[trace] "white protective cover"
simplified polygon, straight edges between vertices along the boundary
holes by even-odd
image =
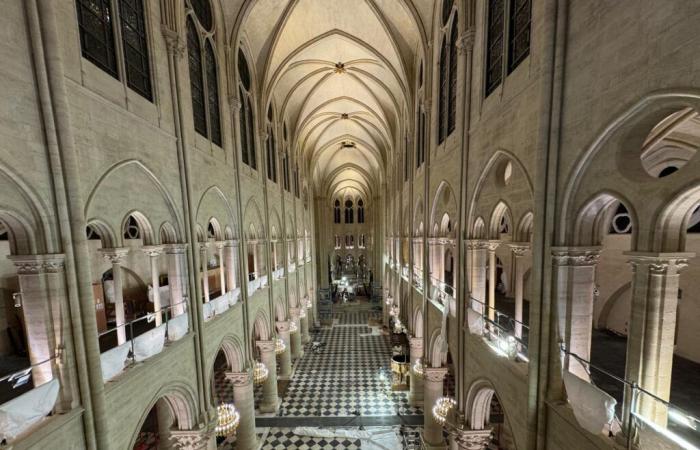
[[[122,372],[129,352],[131,348],[131,341],[128,341],[123,344],[109,350],[100,355],[103,381],[106,382]]]
[[[597,387],[573,374],[565,370],[563,376],[564,382],[569,402],[573,410],[575,418],[580,426],[586,430],[594,434],[598,434],[602,433],[606,425],[611,423],[614,418],[616,401],[614,398]]]
[[[203,304],[202,310],[203,318],[205,321],[209,321],[214,315],[214,306],[212,302],[207,302]]]
[[[361,439],[361,448],[364,450],[395,450],[403,447],[396,433],[393,429],[384,427],[369,430],[349,429],[339,429],[331,430],[313,427],[298,427],[293,430],[294,434],[301,436],[331,438],[338,437],[352,440]]]
[[[484,320],[482,315],[478,312],[471,308],[467,308],[467,318],[469,330],[471,334],[479,335],[483,335],[484,327]]]
[[[4,440],[11,441],[33,425],[41,420],[51,412],[57,400],[60,385],[58,379],[54,379],[21,395],[1,405],[0,406],[0,441]]]
[[[224,313],[229,307],[229,300],[226,293],[225,295],[220,296],[210,302],[214,304],[214,310],[217,315]]]
[[[186,313],[183,313],[172,319],[168,320],[168,337],[169,341],[175,341],[180,339],[187,334],[188,328],[188,317]]]
[[[229,300],[229,306],[233,306],[237,303],[240,298],[241,291],[238,287],[226,294],[230,295]]]
[[[160,286],[159,289],[160,307],[166,307],[170,305],[170,287],[167,285],[163,286]],[[149,302],[153,303],[153,290],[151,285],[149,285],[148,290],[148,298]]]
[[[163,324],[139,336],[134,339],[134,358],[137,363],[145,360],[162,351],[164,345],[166,326]]]

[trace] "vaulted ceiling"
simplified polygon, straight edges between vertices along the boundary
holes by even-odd
[[[331,196],[344,192],[356,191],[368,198],[377,193],[389,165],[395,162],[391,154],[404,145],[404,119],[411,109],[416,63],[425,46],[426,24],[430,24],[434,6],[432,1],[388,0],[256,0],[244,17],[239,38],[254,67],[257,85],[264,103],[258,106],[265,112],[271,100],[279,121],[287,124],[291,140],[290,148],[294,156],[306,170],[319,194]]]

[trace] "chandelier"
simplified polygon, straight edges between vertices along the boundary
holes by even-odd
[[[390,293],[386,298],[385,303],[387,305],[391,305],[393,302],[393,298]]]
[[[220,437],[226,437],[235,433],[240,423],[240,414],[232,403],[223,403],[217,406],[217,423],[215,429],[216,435]]]
[[[306,318],[307,316],[307,312],[305,307],[303,307],[299,309],[299,318]]]
[[[261,361],[256,361],[254,365],[253,372],[253,378],[254,384],[259,385],[263,383],[267,380],[269,373],[268,369]]]
[[[289,329],[290,333],[293,333],[298,331],[298,327],[296,321],[291,321],[289,324]]]
[[[403,333],[405,330],[405,328],[400,319],[397,317],[394,322],[394,333]]]
[[[286,345],[285,341],[281,338],[277,337],[275,341],[275,353],[278,355],[283,354],[286,349]]]
[[[422,358],[417,358],[413,366],[413,370],[414,374],[420,378],[422,378],[424,374],[424,367],[423,363]]]
[[[450,397],[440,397],[435,403],[432,409],[433,418],[439,425],[443,426],[447,422],[447,418],[450,413],[456,405],[456,401]]]
[[[392,305],[389,311],[389,315],[393,317],[398,316],[398,308],[396,305]]]

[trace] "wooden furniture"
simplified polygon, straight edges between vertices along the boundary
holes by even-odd
[[[103,289],[102,282],[96,282],[92,284],[93,295],[98,332],[104,332],[107,328],[107,318],[105,306],[105,298]]]

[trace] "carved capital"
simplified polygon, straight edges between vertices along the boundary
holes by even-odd
[[[121,264],[126,256],[130,250],[127,248],[104,248],[99,250],[103,257],[108,261],[113,264]]]
[[[447,374],[449,370],[445,367],[434,368],[432,367],[427,367],[424,369],[424,373],[423,377],[426,382],[442,382]]]
[[[467,240],[466,241],[466,245],[468,250],[485,250],[489,248],[488,243],[488,241],[481,239],[469,239]]]
[[[170,430],[172,446],[177,450],[207,450],[209,441],[212,437],[213,430],[210,430],[209,427],[203,426],[195,430]]]
[[[157,257],[163,254],[164,248],[163,246],[157,246],[153,245],[151,246],[146,246],[142,247],[142,250],[147,256],[152,257]]]
[[[409,340],[410,351],[412,355],[422,355],[424,346],[423,339],[424,338],[416,337],[411,337]]]
[[[524,255],[530,248],[530,247],[529,243],[510,243],[508,245],[511,250],[511,252],[517,257],[525,256]]]
[[[185,46],[182,40],[177,32],[163,25],[162,31],[166,44],[166,48],[168,53],[174,56],[179,59],[183,57],[185,53]]]
[[[458,37],[456,44],[459,54],[464,54],[472,49],[474,44],[476,33],[474,28],[467,30]]]
[[[228,98],[229,105],[233,112],[238,112],[240,111],[242,107],[242,103],[240,99],[239,99],[234,95],[230,95]]]
[[[275,341],[273,340],[267,340],[263,341],[256,341],[256,345],[262,354],[263,353],[267,353],[274,352],[275,350]]]
[[[559,266],[596,266],[599,260],[601,251],[601,247],[554,247],[552,250],[553,264]]]
[[[486,450],[491,440],[492,430],[488,429],[483,430],[459,430],[454,433],[454,438],[461,450]]]
[[[501,243],[500,241],[496,240],[488,240],[490,241],[486,241],[487,247],[490,253],[491,252],[495,252],[496,248],[497,249]]]
[[[261,143],[265,143],[267,140],[269,136],[269,134],[265,131],[261,131],[259,134],[261,142]]]
[[[210,246],[210,243],[208,242],[198,242],[199,250],[202,252],[206,252]]]
[[[630,256],[629,262],[634,272],[641,268],[648,268],[650,275],[667,276],[678,275],[684,268],[688,266],[688,259],[695,257],[694,253],[687,252],[683,253],[653,253],[631,252],[625,252],[624,254]]]
[[[15,266],[16,266],[17,274],[24,275],[47,273],[58,273],[64,270],[65,255],[61,254],[47,254],[43,255],[13,255],[9,256]]]
[[[234,387],[244,387],[252,384],[253,380],[250,371],[245,371],[243,372],[226,372],[225,377],[228,381],[232,383]]]
[[[218,250],[222,250],[226,245],[226,241],[217,241],[215,242],[214,243],[214,247]]]

